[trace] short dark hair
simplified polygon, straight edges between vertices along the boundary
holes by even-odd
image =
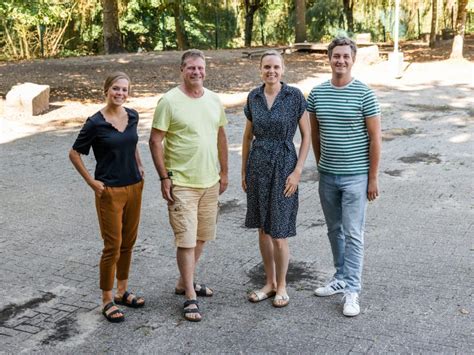
[[[344,36],[345,37],[337,37],[332,40],[328,47],[328,55],[329,59],[331,59],[333,50],[336,46],[350,46],[353,58],[355,57],[357,52],[357,48],[356,44],[353,40],[349,38]]]
[[[131,81],[129,76],[126,74],[122,72],[113,72],[106,77],[103,88],[105,94],[107,94],[107,92],[112,85],[117,81],[121,79],[124,79],[128,81],[128,91],[130,92]]]
[[[197,49],[188,49],[182,54],[181,61],[181,68],[183,68],[185,66],[186,62],[187,59],[191,57],[194,58],[201,58],[205,63],[205,58],[204,54],[201,50]]]

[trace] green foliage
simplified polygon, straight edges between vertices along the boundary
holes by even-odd
[[[139,48],[143,50],[153,50],[156,46],[160,39],[160,31],[161,33],[159,12],[160,4],[158,1],[148,0],[129,0],[127,7],[120,19],[120,27],[121,31],[124,35],[124,42],[125,48],[129,51],[137,51]]]
[[[339,34],[345,29],[343,12],[342,11],[342,0],[316,0],[308,7],[307,14],[307,25],[309,28],[308,40],[317,42],[320,41],[327,41]]]
[[[48,55],[54,55],[59,52],[65,31],[71,19],[76,2],[53,0],[34,0],[30,1],[18,0],[3,0],[0,4],[0,42],[4,44],[3,48],[5,55],[11,58],[29,58],[35,56],[39,56],[42,52]]]
[[[128,51],[176,49],[176,32],[174,14],[169,1],[147,0],[128,0],[126,8],[120,19],[120,25],[121,31],[124,35],[124,43]],[[182,4],[180,20],[184,29],[189,42],[195,47],[204,48],[227,48],[232,45],[232,41],[236,34],[237,17],[233,10],[223,5],[218,1],[207,3],[199,1],[187,1]]]
[[[288,1],[273,1],[268,3],[261,9],[259,11],[258,17],[254,31],[254,35],[255,41],[262,45],[276,45],[281,44],[286,45],[294,40],[294,24],[288,20],[292,9],[291,8]]]
[[[224,6],[218,1],[213,1],[206,3],[196,1],[186,4],[184,14],[185,28],[190,42],[194,46],[202,48],[228,48],[233,38],[235,37],[237,24],[236,15],[233,10]]]
[[[66,56],[99,53],[103,51],[103,14],[101,0],[0,0],[0,60],[39,57],[42,53],[46,56]],[[209,1],[187,0],[180,2],[178,21],[182,28],[182,35],[189,46],[200,48],[231,48],[243,45],[245,22],[244,0]],[[130,52],[141,51],[178,49],[174,3],[179,0],[117,0],[119,5],[119,24],[124,46]],[[293,0],[265,0],[254,16],[253,45],[286,45],[294,41],[295,31],[295,5]],[[336,35],[347,32],[347,20],[342,0],[306,0],[306,20],[308,41],[327,41]],[[353,0],[354,32],[371,32],[373,41],[391,40],[394,23],[394,0]],[[431,0],[402,0],[400,36],[406,39],[417,38],[420,33],[429,32],[431,16]],[[452,9],[457,5],[457,1],[440,0],[439,31],[452,27]],[[474,31],[473,1],[469,1],[466,28],[467,33]]]

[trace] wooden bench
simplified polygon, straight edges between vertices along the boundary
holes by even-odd
[[[242,53],[242,57],[251,59],[252,58],[256,56],[260,56],[269,50],[275,50],[281,53],[282,54],[286,53],[287,49],[288,50],[292,48],[288,46],[284,47],[272,48],[264,48],[252,50],[243,51]]]
[[[328,44],[319,43],[305,42],[303,43],[296,43],[292,46],[293,50],[297,51],[310,52],[325,54],[327,53],[327,50]]]

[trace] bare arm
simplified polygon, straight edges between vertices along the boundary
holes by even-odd
[[[375,116],[366,118],[366,124],[370,142],[369,145],[369,176],[367,197],[369,201],[373,201],[379,196],[378,183],[378,172],[381,154],[381,123],[380,116]]]
[[[301,175],[303,170],[304,164],[308,154],[310,146],[310,137],[311,133],[309,120],[307,111],[305,111],[299,121],[299,127],[302,138],[297,162],[296,166],[294,170],[287,179],[284,192],[284,196],[288,197],[295,193],[300,180]]]
[[[141,177],[144,178],[145,173],[141,159],[138,147],[137,147],[135,152],[135,156],[137,164]]]
[[[316,160],[317,165],[318,164],[320,159],[320,139],[319,124],[316,115],[313,113],[309,113],[310,122],[311,126],[311,137],[314,155]]]
[[[99,197],[105,188],[105,186],[103,182],[94,179],[89,172],[85,166],[80,153],[73,149],[71,149],[69,153],[69,157],[73,165],[86,182],[94,191]]]
[[[252,121],[246,119],[246,125],[244,131],[242,143],[242,157],[241,174],[241,178],[242,188],[245,193],[247,188],[245,177],[246,177],[246,168],[251,145],[253,138],[253,130]]]
[[[228,185],[228,148],[227,139],[224,127],[223,126],[219,127],[217,140],[218,156],[220,167],[220,185],[219,194],[221,194],[227,189]]]
[[[155,167],[160,177],[161,183],[161,189],[163,198],[170,203],[173,203],[174,201],[172,197],[172,181],[168,177],[168,172],[166,169],[164,159],[164,151],[163,147],[162,142],[167,132],[152,128],[150,136],[149,143],[150,149]]]

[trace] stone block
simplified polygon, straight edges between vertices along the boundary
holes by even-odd
[[[49,108],[49,95],[50,89],[49,85],[40,85],[32,83],[25,83],[13,86],[6,96],[6,108],[29,114],[34,116],[40,114]]]
[[[373,45],[373,46],[364,47],[360,48],[357,49],[356,62],[367,64],[371,64],[375,63],[379,61],[379,50],[377,45]]]

